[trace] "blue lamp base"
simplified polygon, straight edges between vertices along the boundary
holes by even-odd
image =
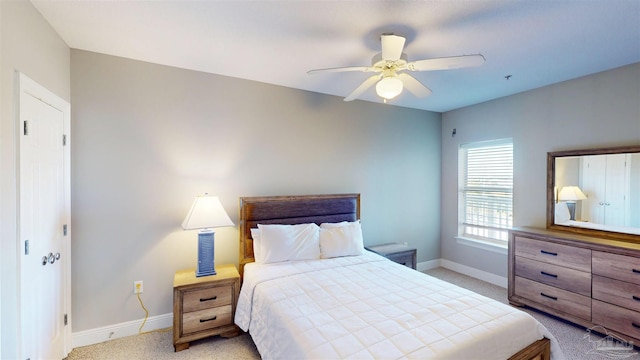
[[[196,277],[208,276],[212,275],[216,275],[214,260],[214,231],[208,229],[201,231],[198,235],[198,262],[196,272]]]
[[[567,201],[566,204],[570,214],[570,220],[576,220],[575,217],[576,207],[576,203],[574,202]]]

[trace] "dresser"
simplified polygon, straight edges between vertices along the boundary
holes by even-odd
[[[195,268],[176,272],[174,280],[173,338],[174,350],[177,352],[188,348],[191,341],[211,336],[218,335],[225,337],[231,337],[239,334],[239,330],[234,323],[235,310],[240,290],[240,277],[235,265],[229,265],[215,266],[216,275],[195,277]]]
[[[607,333],[635,343],[640,343],[640,244],[617,240],[612,240],[534,228],[515,228],[509,234],[509,258],[508,299],[511,304],[517,306],[529,306],[583,326],[587,328],[601,326],[605,328]]]

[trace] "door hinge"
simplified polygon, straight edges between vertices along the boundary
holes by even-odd
[[[65,326],[68,325],[68,315],[66,314],[64,314],[64,324]]]
[[[67,138],[66,134],[63,134],[62,138],[62,142],[63,146],[66,146],[67,142]]]
[[[63,236],[67,236],[67,224],[64,224],[63,227]]]
[[[29,255],[29,240],[25,240],[24,251],[25,255]]]
[[[28,122],[29,121],[25,120],[23,122],[23,135],[28,135]]]

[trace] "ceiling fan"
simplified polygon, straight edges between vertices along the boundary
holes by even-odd
[[[404,71],[427,71],[453,69],[480,66],[486,61],[481,54],[454,56],[413,61],[409,62],[406,54],[402,52],[405,44],[405,37],[391,34],[381,34],[381,52],[372,57],[372,66],[362,66],[344,67],[310,70],[307,74],[314,74],[328,72],[344,72],[357,71],[378,73],[366,79],[363,83],[344,99],[344,101],[351,101],[357,98],[376,83],[376,93],[386,101],[395,97],[405,88],[417,97],[425,97],[431,94],[431,90],[416,79]]]

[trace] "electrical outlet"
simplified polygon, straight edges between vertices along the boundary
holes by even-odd
[[[139,281],[134,281],[134,285],[133,292],[135,294],[142,293],[143,291],[143,281],[141,280]]]

